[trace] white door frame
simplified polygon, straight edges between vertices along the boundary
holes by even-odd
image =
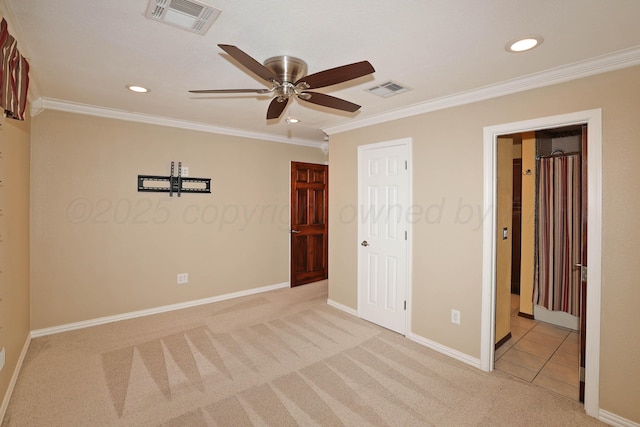
[[[408,211],[402,213],[407,219],[410,213],[413,199],[412,186],[412,137],[362,145],[358,146],[358,169],[360,166],[360,161],[361,152],[367,150],[384,148],[403,145],[407,147],[408,190]],[[407,250],[407,262],[406,268],[407,280],[405,294],[406,301],[405,320],[405,330],[404,335],[407,336],[411,334],[411,305],[412,297],[412,222],[407,220],[407,239],[408,243]],[[358,295],[357,302],[358,317],[361,317],[360,296],[362,281],[360,275],[360,269],[358,265],[357,272],[357,289]],[[360,216],[359,218],[361,200],[358,200],[358,208],[357,207],[358,217],[358,240],[360,237]],[[360,196],[360,183],[358,183],[358,199]],[[360,246],[360,239],[355,243]],[[359,169],[357,172],[359,177]]]
[[[587,124],[588,182],[588,222],[587,237],[588,255],[587,264],[589,273],[586,308],[587,312],[586,325],[585,394],[584,407],[587,414],[597,418],[599,414],[600,325],[602,271],[602,109],[593,109],[584,111],[517,122],[484,127],[484,192],[483,203],[486,216],[483,226],[483,262],[480,365],[482,370],[489,371],[494,369],[496,254],[496,224],[497,176],[496,172],[497,156],[497,137],[501,135],[525,132],[577,124]]]

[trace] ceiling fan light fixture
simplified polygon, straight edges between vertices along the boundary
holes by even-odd
[[[528,36],[509,41],[505,46],[506,51],[513,53],[525,52],[533,49],[538,46],[543,42],[543,38],[540,36]]]

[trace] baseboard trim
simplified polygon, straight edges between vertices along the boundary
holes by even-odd
[[[405,336],[411,340],[431,349],[478,369],[481,369],[480,358],[474,358],[466,354],[420,336],[413,333],[410,333]]]
[[[26,355],[28,349],[31,341],[31,336],[28,334],[26,339],[17,362],[16,366],[14,370],[8,387],[2,402],[2,406],[0,406],[0,424],[4,419],[9,403],[11,397],[15,386]]]
[[[505,343],[512,338],[512,335],[510,331],[508,334],[495,344],[495,350],[497,350]]]
[[[617,415],[602,409],[600,409],[598,419],[603,422],[615,427],[640,427],[640,423],[635,422],[621,417]]]
[[[466,354],[440,344],[413,333],[409,333],[405,335],[405,337],[415,342],[438,352],[476,368],[481,369],[479,358],[473,358]],[[326,304],[359,318],[358,311],[335,301],[328,299]]]
[[[330,299],[327,299],[327,303],[328,305],[345,312],[355,317],[359,317],[358,314],[357,310],[342,304]]]
[[[262,287],[201,299],[195,300],[137,311],[72,323],[46,328],[31,331],[31,337],[35,338],[94,326],[130,319],[168,312],[222,301],[235,298],[266,292],[279,289],[290,287],[289,281],[277,284]]]

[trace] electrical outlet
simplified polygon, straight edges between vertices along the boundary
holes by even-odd
[[[181,169],[181,176],[184,177],[189,177],[189,168],[185,166],[182,166]]]
[[[188,273],[179,273],[181,274],[177,274],[177,284],[187,284],[188,282]]]
[[[460,325],[460,312],[461,311],[452,309],[451,312],[451,321],[453,324]]]

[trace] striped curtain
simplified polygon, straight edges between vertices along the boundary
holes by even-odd
[[[26,109],[29,78],[28,79],[29,65],[25,58],[21,55],[17,48],[17,43],[14,37],[9,34],[6,20],[3,18],[0,24],[0,106],[4,109],[7,116],[13,118],[20,120],[24,120],[24,114]]]
[[[543,157],[538,160],[538,184],[536,234],[537,248],[536,252],[533,302],[550,310],[566,312],[575,316],[580,316],[579,296],[580,292],[580,271],[573,266],[580,262],[581,240],[580,214],[581,210],[581,159],[579,154],[558,157]]]

